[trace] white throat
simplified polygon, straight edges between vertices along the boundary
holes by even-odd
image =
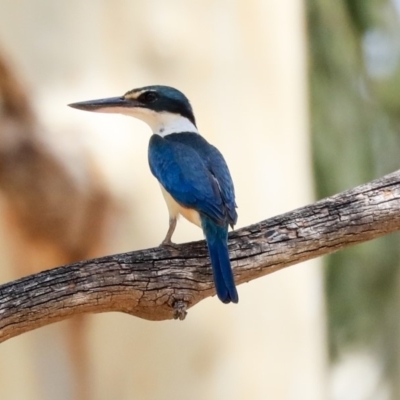
[[[98,112],[103,112],[118,113],[139,119],[147,124],[152,129],[153,133],[164,137],[170,134],[186,132],[199,133],[195,125],[187,118],[180,115],[166,112],[157,112],[144,108],[129,108],[121,107],[119,108],[109,108],[111,109],[103,108],[99,109]]]
[[[159,113],[153,112],[151,113],[155,114],[151,116],[150,120],[147,118],[142,120],[150,126],[153,131],[153,133],[164,137],[170,134],[186,132],[199,133],[195,125],[188,119],[180,115],[164,112]]]

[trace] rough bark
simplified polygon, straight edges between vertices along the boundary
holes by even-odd
[[[176,248],[154,248],[83,261],[49,270],[0,286],[0,342],[33,329],[83,313],[118,311],[151,320],[184,319],[186,310],[205,298],[215,294],[209,260],[204,240],[180,245]],[[400,170],[382,178],[279,216],[274,217],[232,232],[229,239],[230,254],[237,284],[244,283],[291,265],[396,231],[400,229]]]

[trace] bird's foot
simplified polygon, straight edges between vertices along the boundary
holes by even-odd
[[[162,247],[166,247],[171,248],[177,250],[179,246],[178,244],[174,243],[170,240],[168,240],[164,239],[160,245]]]

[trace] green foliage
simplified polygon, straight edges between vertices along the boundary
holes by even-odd
[[[313,151],[318,197],[324,197],[368,181],[400,168],[400,30],[400,17],[389,0],[308,0],[308,15],[310,64],[310,87]],[[326,279],[330,342],[333,357],[347,346],[369,346],[380,354],[385,363],[392,363],[399,339],[399,292],[400,235],[396,234],[332,255],[326,259]]]

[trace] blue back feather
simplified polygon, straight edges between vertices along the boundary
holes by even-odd
[[[179,133],[166,136],[166,140],[177,143],[181,143],[193,149],[198,153],[206,167],[218,182],[219,187],[226,211],[229,225],[235,225],[237,221],[237,217],[234,187],[232,179],[226,162],[219,150],[214,146],[210,144],[200,135],[196,133]]]
[[[150,140],[148,157],[150,168],[153,174],[172,197],[181,205],[196,210],[200,213],[201,222],[208,246],[217,294],[223,303],[238,302],[238,297],[230,262],[228,248],[228,224],[234,225],[237,220],[236,206],[233,183],[225,160],[219,151],[198,134],[194,133],[178,133],[168,135],[163,138],[158,135],[153,135]]]
[[[192,208],[209,217],[215,222],[222,226],[235,223],[237,219],[233,186],[229,171],[223,158],[216,148],[208,144],[200,135],[193,133],[170,134],[163,138],[158,135],[152,135],[149,145],[149,165],[153,174],[177,202],[185,207]]]

